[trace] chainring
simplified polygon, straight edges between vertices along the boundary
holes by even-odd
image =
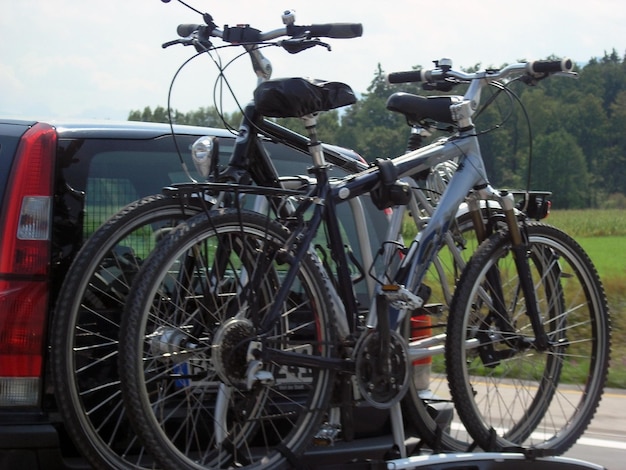
[[[403,398],[409,387],[411,370],[407,344],[403,337],[394,331],[390,331],[389,356],[387,367],[387,372],[384,372],[380,336],[379,332],[372,330],[360,337],[355,348],[354,356],[356,367],[356,380],[362,397],[370,404],[376,408],[383,409],[389,409]]]

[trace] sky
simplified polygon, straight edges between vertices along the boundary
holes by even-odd
[[[274,77],[305,76],[347,83],[358,93],[366,92],[379,66],[386,72],[409,70],[415,65],[431,69],[434,59],[451,58],[456,69],[481,64],[485,67],[551,56],[568,57],[581,64],[615,50],[621,58],[626,50],[626,4],[621,0],[535,0],[513,1],[479,0],[474,1],[372,0],[186,0],[193,6],[212,15],[217,26],[247,24],[264,31],[282,27],[281,14],[286,9],[295,10],[297,24],[341,22],[363,23],[364,32],[361,38],[328,40],[333,51],[318,47],[293,56],[280,48],[268,48],[263,51],[273,64]],[[201,17],[174,0],[167,3],[156,0],[0,0],[0,116],[26,117],[39,119],[62,118],[126,120],[130,111],[166,105],[171,81],[180,65],[195,54],[194,48],[179,46],[162,49],[160,44],[176,38],[176,26],[180,23],[201,23]],[[183,113],[214,105],[214,85],[217,74],[215,66],[203,56],[192,60],[178,75],[171,92],[171,106]],[[245,104],[252,95],[256,80],[247,58],[243,57],[227,68],[227,77],[240,102]],[[231,60],[242,48],[231,48],[223,54],[223,61]],[[223,99],[224,111],[235,111],[233,100]]]

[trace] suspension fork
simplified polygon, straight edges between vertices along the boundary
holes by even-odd
[[[549,340],[547,335],[543,326],[542,318],[537,299],[529,262],[530,252],[530,248],[527,237],[517,219],[515,212],[513,194],[503,191],[501,194],[500,200],[504,213],[511,243],[511,249],[518,274],[525,301],[526,311],[531,323],[535,337],[534,345],[537,350],[544,351],[549,347]]]
[[[472,223],[473,228],[476,235],[477,241],[479,245],[487,238],[487,230],[482,211],[480,205],[480,199],[474,195],[477,193],[473,193],[467,200],[468,207],[470,216]]]

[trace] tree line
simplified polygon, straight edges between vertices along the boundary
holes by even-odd
[[[509,84],[510,94],[495,89],[483,96],[483,102],[491,103],[481,111],[475,119],[487,170],[493,186],[504,188],[547,190],[552,191],[553,206],[557,208],[626,208],[626,56],[621,57],[613,50],[576,68],[577,80],[553,76],[532,86],[519,82]],[[393,157],[405,151],[410,130],[403,117],[386,109],[387,98],[394,92],[402,91],[419,94],[443,94],[425,91],[413,84],[391,85],[386,82],[384,69],[379,65],[367,90],[353,106],[321,114],[318,133],[324,141],[354,149],[370,162],[379,157]],[[240,117],[238,112],[222,115],[213,107],[206,107],[185,113],[172,110],[172,119],[175,123],[224,128],[226,122],[237,128]],[[128,120],[156,122],[168,122],[168,114],[165,108],[159,106],[130,112]],[[304,130],[299,119],[282,119],[280,123],[298,131]],[[449,93],[462,95],[464,91],[460,85]],[[433,137],[447,134],[447,129],[437,129]],[[467,71],[480,69],[478,64]]]

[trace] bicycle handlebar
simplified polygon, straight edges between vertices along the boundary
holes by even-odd
[[[423,73],[422,70],[411,70],[413,71],[392,72],[387,75],[387,79],[388,83],[392,84],[407,83],[420,83],[426,81],[423,77]]]
[[[264,32],[251,27],[247,25],[230,27],[226,25],[223,29],[197,24],[180,24],[177,28],[177,33],[181,38],[189,37],[197,31],[201,38],[216,37],[222,38],[226,42],[234,44],[245,43],[259,43],[264,41],[278,38],[283,36],[312,38],[313,37],[319,37],[345,39],[360,37],[364,31],[361,23],[329,23],[327,24],[317,24],[305,26],[299,26],[292,24],[273,30]]]
[[[568,72],[572,71],[573,67],[573,62],[569,58],[565,58],[560,60],[539,60],[528,62],[528,72],[534,74],[553,73],[564,72]]]
[[[456,79],[464,81],[470,81],[474,79],[489,78],[497,79],[505,77],[515,72],[525,72],[532,75],[548,74],[562,72],[570,72],[573,68],[573,62],[569,59],[561,59],[557,60],[539,60],[510,65],[501,70],[489,70],[485,72],[467,73],[460,72],[445,68],[428,69],[397,72],[392,72],[387,75],[387,80],[390,84],[409,83],[427,83],[448,78]]]
[[[177,34],[181,37],[187,37],[191,35],[196,31],[204,31],[207,27],[206,25],[194,24],[179,24],[177,27]]]

